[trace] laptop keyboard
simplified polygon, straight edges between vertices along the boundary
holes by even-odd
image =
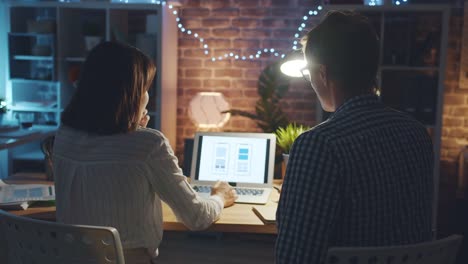
[[[237,194],[240,195],[246,195],[261,196],[263,194],[264,190],[260,189],[248,188],[233,188],[235,189]]]
[[[235,189],[237,194],[240,195],[255,196],[259,196],[263,195],[264,191],[263,189],[249,188],[233,188]],[[211,191],[211,187],[209,186],[195,185],[193,187],[196,192],[203,193],[210,193]]]

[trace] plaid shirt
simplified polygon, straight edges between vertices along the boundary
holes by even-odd
[[[323,263],[328,248],[334,246],[383,246],[413,243],[430,240],[433,190],[433,155],[432,142],[424,126],[402,113],[386,108],[374,95],[363,95],[348,100],[326,121],[304,133],[295,141],[290,156],[277,213],[278,236],[276,247],[276,264],[306,263],[310,264]]]

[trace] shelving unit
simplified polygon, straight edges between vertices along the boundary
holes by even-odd
[[[14,6],[9,7],[10,17],[10,26],[8,35],[9,71],[10,89],[7,93],[7,99],[10,103],[9,109],[13,111],[13,117],[17,119],[21,112],[26,112],[34,115],[33,123],[37,125],[46,125],[57,126],[59,123],[60,112],[63,107],[61,101],[61,88],[60,84],[57,80],[56,68],[57,64],[57,35],[55,34],[56,22],[56,9],[50,7],[40,8]]]
[[[79,76],[79,72],[89,50],[85,40],[88,35],[96,36],[103,40],[122,41],[139,48],[155,61],[158,69],[158,74],[150,93],[149,113],[151,117],[149,126],[163,131],[175,145],[175,132],[176,106],[177,28],[175,19],[168,7],[155,4],[127,4],[97,1],[89,1],[81,3],[10,1],[6,3],[9,16],[8,38],[9,42],[9,88],[6,92],[7,99],[10,103],[13,111],[49,112],[55,114],[56,126],[60,123],[59,117],[75,90],[74,83]],[[45,107],[24,107],[24,103],[29,102],[33,105],[41,101],[46,101]],[[46,88],[50,89],[48,97],[55,101],[54,107],[50,107],[49,99],[43,99]],[[25,86],[29,87],[28,96],[20,92]],[[174,0],[173,5],[179,5]],[[35,99],[31,96],[36,93]]]
[[[4,64],[8,66],[5,86],[0,83],[0,89],[6,87],[4,91],[13,118],[22,112],[34,113],[34,125],[49,125],[55,127],[60,126],[60,115],[68,103],[76,89],[76,82],[86,57],[93,45],[105,40],[121,41],[137,47],[153,59],[157,67],[157,76],[150,91],[150,101],[148,108],[151,118],[148,126],[162,131],[169,139],[171,144],[175,145],[176,133],[177,77],[177,22],[168,5],[172,4],[177,6],[178,2],[174,1],[165,5],[136,3],[138,4],[128,4],[107,2],[95,0],[78,3],[69,2],[25,1],[8,1],[0,4],[0,8],[6,12],[5,29],[8,45],[8,55]],[[34,153],[37,149],[30,148],[12,152],[12,158],[33,157],[25,152]]]
[[[433,228],[435,233],[436,228],[439,182],[439,176],[443,99],[449,19],[450,15],[450,7],[446,5],[408,5],[401,6],[356,6],[334,5],[325,6],[329,10],[354,10],[368,17],[376,30],[380,40],[380,57],[377,86],[381,89],[381,100],[391,107],[406,112],[425,125],[433,139],[434,149],[434,197]]]

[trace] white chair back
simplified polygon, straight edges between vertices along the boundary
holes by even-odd
[[[0,232],[3,230],[7,245],[9,263],[20,264],[45,263],[52,264],[56,263],[79,264],[125,264],[124,257],[119,234],[115,228],[111,227],[86,226],[82,225],[70,225],[37,220],[13,215],[4,211],[0,210]]]
[[[452,264],[456,262],[457,253],[463,239],[461,235],[453,235],[440,240],[423,243],[398,246],[382,247],[358,247],[354,248],[341,247],[329,248],[327,258],[327,264],[413,264]]]

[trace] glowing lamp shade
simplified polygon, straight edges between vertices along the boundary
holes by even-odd
[[[200,128],[220,128],[228,121],[230,117],[230,113],[221,113],[230,109],[229,103],[225,99],[222,93],[216,92],[201,92],[196,94],[189,104],[189,115],[192,121]]]
[[[292,77],[302,77],[302,74],[300,70],[304,68],[306,65],[307,64],[305,60],[303,59],[294,59],[292,60],[288,60],[283,63],[280,67],[281,72],[286,75]]]

